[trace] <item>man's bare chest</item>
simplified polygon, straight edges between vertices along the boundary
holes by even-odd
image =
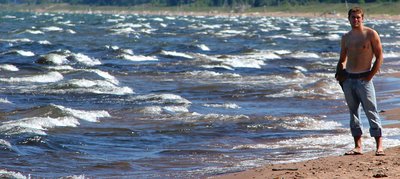
[[[366,51],[371,50],[371,43],[367,36],[357,36],[355,37],[348,37],[346,45],[348,50],[351,51]]]

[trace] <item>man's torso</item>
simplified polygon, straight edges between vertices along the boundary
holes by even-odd
[[[346,40],[347,60],[346,67],[346,71],[350,73],[360,73],[365,72],[370,70],[372,62],[373,56],[373,49],[371,41],[371,33],[372,29],[368,28],[365,27],[362,31],[363,32],[355,32],[351,31],[345,36]]]

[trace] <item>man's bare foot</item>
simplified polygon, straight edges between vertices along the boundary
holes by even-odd
[[[378,150],[375,152],[375,156],[385,156],[385,152],[382,150]]]
[[[344,156],[345,155],[362,155],[362,154],[361,150],[357,149],[352,149],[352,150],[345,152]]]

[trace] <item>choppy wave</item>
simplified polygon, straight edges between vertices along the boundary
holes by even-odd
[[[2,169],[0,169],[0,177],[2,178],[6,178],[21,179],[26,179],[31,177],[27,177],[22,174],[18,172],[9,171]]]
[[[190,105],[191,103],[190,101],[178,95],[172,94],[150,94],[146,95],[142,95],[138,96],[132,98],[132,100],[142,102],[158,104],[177,104],[186,105]]]
[[[7,64],[3,64],[1,65],[0,66],[1,71],[2,70],[11,71],[19,71],[19,70],[15,65]]]
[[[85,93],[104,94],[123,95],[130,94],[134,94],[134,91],[129,87],[123,87],[117,86],[113,83],[105,80],[99,80],[77,79],[73,79],[71,80],[65,81],[58,84],[55,84],[54,87],[47,90],[48,93],[62,93],[60,94],[69,93]]]
[[[0,78],[0,81],[4,82],[15,83],[27,82],[36,83],[50,83],[59,81],[63,79],[64,78],[62,74],[58,72],[49,72],[49,73],[41,75],[28,76],[24,77],[16,77],[4,78]]]
[[[46,131],[53,128],[60,127],[77,127],[79,124],[80,126],[79,119],[91,122],[97,122],[97,118],[110,117],[109,113],[106,111],[90,111],[78,110],[58,105],[51,105],[50,109],[55,108],[55,110],[60,110],[60,117],[49,117],[51,116],[43,117],[31,117],[3,122],[1,123],[0,130],[1,134],[6,135],[16,135],[24,133],[31,133],[39,135],[47,135]]]

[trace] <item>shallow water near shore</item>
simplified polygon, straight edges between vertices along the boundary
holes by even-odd
[[[341,89],[333,77],[338,57],[340,36],[349,29],[346,19],[255,17],[232,17],[125,15],[31,13],[2,13],[0,15],[1,26],[0,33],[0,106],[1,112],[0,137],[0,172],[20,178],[31,177],[56,178],[60,177],[127,178],[195,178],[242,170],[267,164],[298,161],[339,154],[353,146],[348,127],[348,116]],[[399,25],[397,21],[375,21],[367,21],[366,25],[375,28],[381,35],[385,56],[385,61],[380,74],[374,79],[380,109],[384,110],[398,107],[400,79],[388,75],[399,71],[400,47]],[[400,129],[385,129],[385,146],[400,145]],[[374,144],[366,132],[366,150],[373,150]],[[383,118],[383,124],[394,123]]]

